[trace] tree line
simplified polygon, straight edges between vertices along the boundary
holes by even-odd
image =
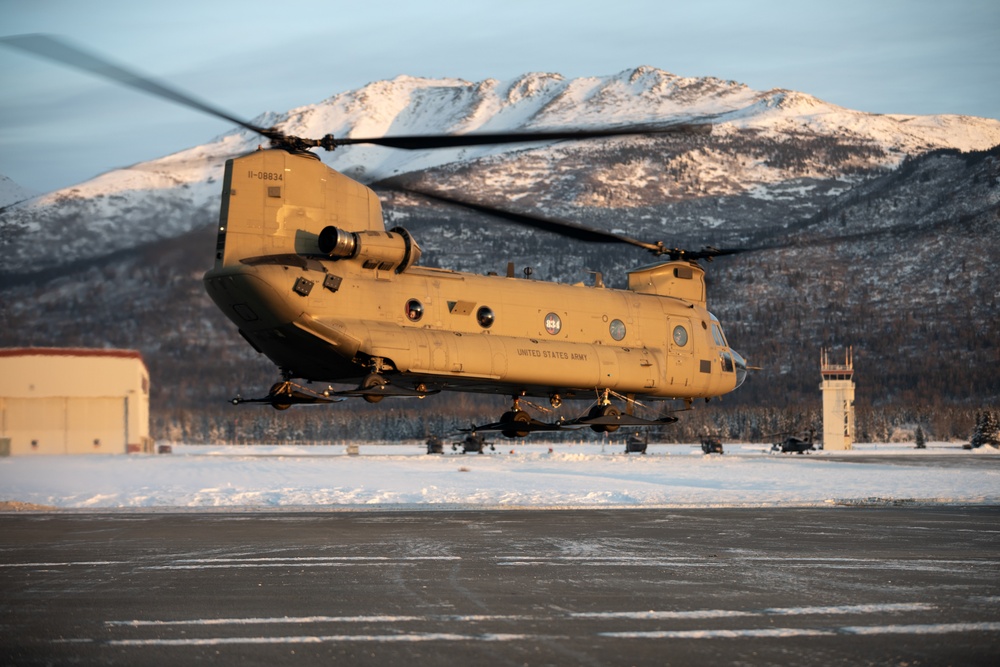
[[[269,444],[287,442],[336,443],[350,441],[403,441],[430,437],[459,438],[474,426],[494,422],[506,408],[507,398],[451,394],[418,399],[389,399],[373,406],[359,400],[324,406],[298,406],[279,412],[265,405],[218,405],[184,409],[172,408],[153,410],[151,429],[156,441],[198,444]],[[731,442],[778,442],[786,435],[803,434],[810,429],[822,432],[821,405],[803,408],[787,407],[736,406],[715,403],[684,410],[682,404],[670,404],[657,414],[677,416],[678,422],[651,429],[650,441],[666,443],[696,443],[705,435],[714,435]],[[981,414],[996,414],[995,408],[923,405],[903,407],[860,405],[855,406],[855,443],[916,442],[918,428],[928,441],[973,442],[978,432],[981,444],[996,438],[996,429],[983,424]],[[515,445],[520,442],[624,440],[634,430],[624,427],[606,436],[586,428],[530,435],[527,440],[508,440],[498,434],[486,434],[492,439]],[[565,406],[560,413],[568,418],[585,412],[586,405]],[[555,420],[543,414],[540,419]]]

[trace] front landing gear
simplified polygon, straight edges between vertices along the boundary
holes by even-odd
[[[621,413],[616,407],[611,404],[608,389],[604,389],[601,393],[598,403],[591,408],[587,417],[589,419],[610,418],[615,421],[619,420]],[[611,433],[617,431],[620,426],[618,423],[591,423],[590,428],[594,431],[600,433]],[[610,420],[601,420],[605,422]]]
[[[499,423],[507,425],[501,432],[506,438],[521,438],[525,437],[530,433],[527,428],[519,428],[523,425],[525,427],[531,423],[532,419],[529,413],[521,408],[519,404],[519,399],[516,395],[513,399],[512,408],[501,416]]]
[[[506,412],[501,416],[500,421],[502,424],[511,425],[500,432],[507,438],[521,438],[525,437],[529,434],[529,430],[519,430],[520,425],[527,425],[531,423],[532,419],[529,413],[523,410],[517,409]]]
[[[635,427],[657,427],[676,422],[678,418],[673,416],[663,417],[653,420],[635,416],[633,412],[635,403],[633,395],[616,397],[626,400],[626,413],[622,412],[610,402],[609,397],[612,392],[606,389],[599,389],[599,396],[597,401],[585,415],[569,420],[561,419],[548,423],[532,418],[529,413],[520,407],[520,396],[514,395],[511,409],[504,413],[496,423],[472,427],[471,431],[498,431],[507,438],[522,438],[534,432],[550,432],[589,427],[597,433],[612,433],[619,430],[622,426]]]
[[[607,417],[618,419],[622,413],[614,406],[609,403],[608,404],[594,405],[588,413],[588,419]],[[591,424],[590,427],[593,431],[600,433],[611,433],[616,431],[620,428],[620,424]]]

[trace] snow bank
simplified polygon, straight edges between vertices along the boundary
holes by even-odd
[[[67,508],[289,508],[308,509],[374,507],[654,507],[944,503],[993,504],[1000,502],[1000,460],[953,445],[931,444],[927,450],[914,450],[912,445],[868,445],[848,453],[819,452],[803,455],[771,454],[765,445],[726,445],[726,455],[705,456],[696,445],[650,445],[648,455],[623,454],[621,445],[527,445],[498,442],[496,451],[484,455],[462,454],[427,455],[422,442],[398,445],[360,444],[358,457],[347,455],[347,446],[208,446],[176,445],[170,455],[13,457],[0,460],[0,500]]]

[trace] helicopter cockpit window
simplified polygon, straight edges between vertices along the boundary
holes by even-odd
[[[722,361],[722,365],[723,371],[731,373],[735,370],[733,360],[731,354],[727,351],[722,353],[721,352]]]
[[[722,330],[718,323],[712,322],[712,332],[714,341],[717,346],[726,347],[726,342]]]
[[[685,327],[678,325],[673,330],[673,341],[676,346],[683,347],[688,342],[688,333]]]
[[[477,314],[477,320],[481,327],[486,328],[491,327],[495,320],[495,315],[491,308],[484,306],[478,309]]]
[[[711,321],[712,331],[713,338],[715,345],[722,347],[728,347],[728,345],[721,327],[721,324],[717,317],[713,314],[709,313]]]
[[[407,319],[413,322],[419,321],[422,317],[424,313],[424,307],[417,299],[411,299],[406,303],[405,310]]]

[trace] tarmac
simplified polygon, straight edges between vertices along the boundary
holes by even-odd
[[[556,665],[780,664],[785,665],[931,664],[996,665],[1000,659],[1000,507],[861,507],[696,509],[323,511],[301,512],[28,512],[0,514],[0,626],[0,662],[15,665],[80,664],[84,665],[273,664]]]

